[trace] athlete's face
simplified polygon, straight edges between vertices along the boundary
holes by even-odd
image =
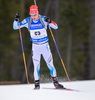
[[[37,14],[31,15],[31,16],[33,20],[37,20],[38,18],[38,12]]]

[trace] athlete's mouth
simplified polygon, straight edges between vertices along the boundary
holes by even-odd
[[[36,20],[36,18],[33,18],[33,20]]]

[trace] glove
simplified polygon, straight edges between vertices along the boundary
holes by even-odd
[[[19,13],[17,12],[15,16],[15,21],[19,21],[18,20],[20,17]]]
[[[45,21],[49,23],[51,23],[51,19],[48,17],[44,17]]]

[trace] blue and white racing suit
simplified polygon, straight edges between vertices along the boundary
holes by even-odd
[[[24,19],[22,22],[18,23],[18,22],[14,20],[13,25],[13,29],[17,30],[18,28],[19,30],[19,26],[20,24],[20,28],[25,27],[29,30],[31,39],[29,40],[32,41],[32,56],[34,67],[34,78],[35,80],[39,80],[40,76],[39,72],[40,70],[40,65],[41,53],[50,71],[50,73],[52,77],[56,77],[56,70],[53,64],[53,60],[49,45],[48,40],[47,31],[46,31],[48,23],[46,21],[45,23],[44,17],[46,17],[41,15],[43,21],[45,25],[45,27],[41,24],[43,23],[41,23],[39,18],[35,21],[36,20],[32,20],[32,22],[29,29],[29,25],[30,17]],[[49,26],[53,28],[53,29],[57,29],[58,27],[56,23],[52,21],[51,22],[50,24],[49,22]]]

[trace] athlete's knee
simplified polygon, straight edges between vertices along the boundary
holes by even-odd
[[[48,64],[53,63],[53,59],[51,55],[47,60],[47,63],[50,63]]]

